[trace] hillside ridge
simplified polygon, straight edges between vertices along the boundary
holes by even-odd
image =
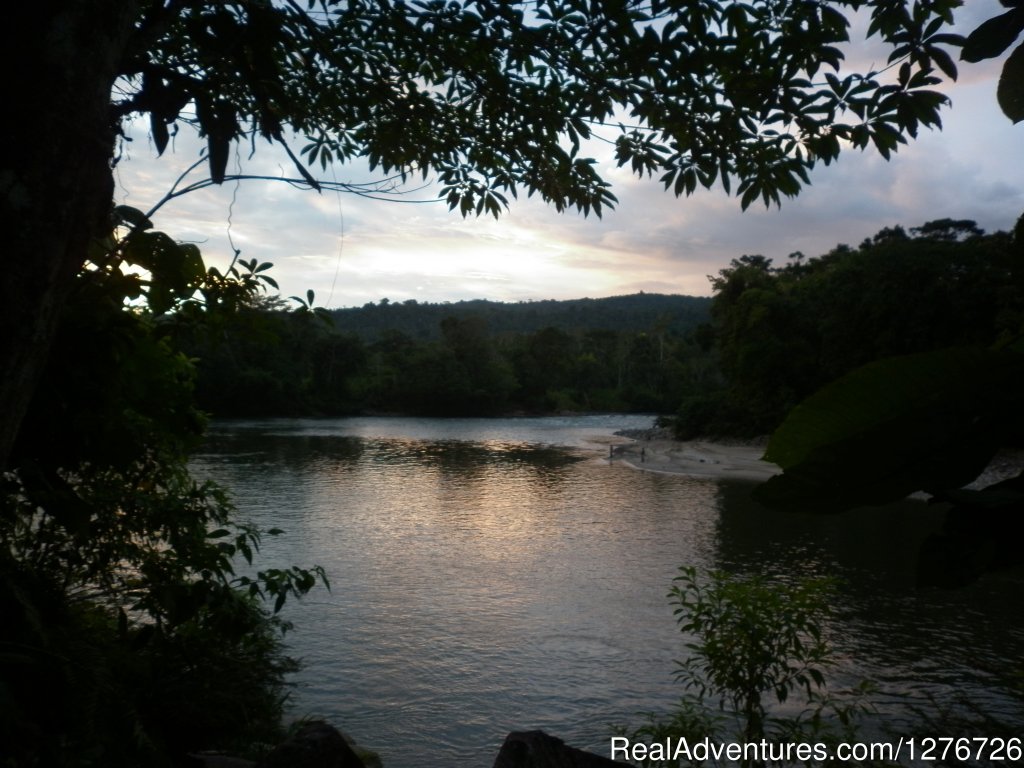
[[[552,326],[566,331],[589,330],[644,331],[657,327],[667,332],[684,333],[709,320],[711,298],[705,297],[640,292],[636,294],[599,298],[505,302],[483,299],[433,303],[412,299],[402,302],[392,302],[387,299],[357,307],[330,310],[338,331],[352,333],[367,341],[375,340],[386,331],[398,331],[418,340],[433,340],[440,336],[440,322],[447,317],[476,317],[486,321],[488,332],[494,335],[530,333]]]

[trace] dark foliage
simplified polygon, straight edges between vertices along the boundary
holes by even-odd
[[[156,232],[132,210],[117,209],[109,236],[97,242],[65,305],[51,358],[11,456],[11,470],[0,476],[0,732],[4,766],[168,766],[192,749],[239,747],[276,736],[286,693],[285,674],[295,666],[283,651],[282,634],[287,627],[276,615],[287,597],[305,594],[323,574],[317,568],[237,574],[238,563],[249,569],[262,532],[237,520],[225,491],[190,478],[185,462],[203,433],[204,418],[193,403],[194,368],[167,333],[171,325],[188,323],[193,328],[233,309],[260,284],[253,271],[205,272],[199,253]],[[123,272],[125,263],[147,263],[148,277]],[[196,291],[208,300],[202,305],[190,297]]]
[[[676,334],[684,334],[708,318],[710,299],[703,297],[638,293],[633,295],[596,299],[550,300],[510,303],[483,300],[437,303],[418,302],[414,300],[391,302],[386,299],[362,307],[333,310],[331,314],[339,330],[353,333],[366,342],[376,342],[385,333],[398,332],[418,341],[435,341],[441,337],[441,323],[447,318],[479,318],[485,322],[489,333],[499,337],[533,334],[550,327],[571,333],[579,333],[596,330],[621,331],[645,330],[658,325]]]
[[[854,249],[843,245],[817,259],[796,258],[779,269],[760,256],[737,259],[715,279],[711,352],[718,356],[723,386],[683,402],[678,421],[680,433],[772,434],[765,457],[785,470],[757,489],[756,496],[765,504],[817,513],[834,512],[893,501],[922,490],[943,503],[944,529],[929,539],[919,557],[921,583],[957,587],[987,572],[1024,562],[1021,549],[1013,544],[1024,531],[1024,499],[1020,477],[980,489],[968,489],[1001,447],[1024,445],[1024,411],[1020,395],[1024,372],[1024,258],[1020,232],[984,235],[973,222],[944,219],[910,229],[886,228]]]
[[[217,319],[213,332],[192,333],[187,325],[179,328],[185,350],[197,359],[199,404],[216,416],[335,415],[363,412],[392,412],[444,416],[493,415],[514,411],[605,410],[672,412],[686,377],[687,333],[704,319],[708,299],[642,294],[609,299],[527,303],[463,302],[456,304],[382,304],[331,313],[335,323],[328,322],[326,313],[288,312],[273,302],[259,302]]]
[[[986,346],[1018,337],[1024,317],[1024,268],[1017,243],[1007,233],[982,234],[973,223],[942,220],[911,229],[909,235],[901,228],[885,229],[856,248],[840,245],[828,254],[808,260],[798,253],[782,268],[759,256],[740,257],[713,279],[712,325],[705,331],[723,376],[722,387],[688,399],[680,412],[679,429],[686,434],[765,434],[775,429],[794,406],[828,383],[868,363],[883,358],[959,346]]]

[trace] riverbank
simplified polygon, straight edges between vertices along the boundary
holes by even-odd
[[[613,457],[632,467],[644,471],[695,476],[760,481],[765,480],[781,471],[776,465],[762,460],[767,440],[759,439],[740,441],[717,441],[705,440],[679,441],[672,439],[660,430],[648,430],[639,435],[625,434],[621,436],[633,438],[634,442],[616,446]]]
[[[782,472],[778,465],[762,460],[768,438],[677,441],[671,438],[671,432],[664,427],[645,430],[624,430],[615,434],[634,441],[614,446],[614,458],[638,470],[683,475],[762,481]],[[1024,471],[1024,449],[1005,449],[998,452],[989,465],[968,488],[977,489],[1015,477]]]

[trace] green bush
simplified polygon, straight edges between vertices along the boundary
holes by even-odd
[[[687,657],[675,672],[687,692],[678,706],[667,718],[648,714],[646,723],[629,734],[633,742],[664,743],[665,739],[686,739],[689,744],[700,741],[750,743],[832,742],[851,739],[857,716],[867,708],[861,702],[867,686],[842,697],[828,690],[824,675],[833,665],[832,650],[825,635],[832,584],[818,579],[785,583],[756,576],[740,577],[714,571],[702,581],[693,567],[682,567],[669,594],[680,628],[686,637]],[[648,759],[643,765],[669,765],[674,763]],[[705,761],[682,761],[679,765],[705,765]]]
[[[253,261],[247,277],[232,267],[229,279],[212,272],[205,275],[195,247],[177,246],[167,237],[132,240],[124,232],[130,222],[148,230],[149,223],[137,212],[118,208],[110,241],[96,245],[93,262],[83,269],[67,301],[48,367],[27,413],[7,471],[0,475],[0,761],[2,768],[170,765],[191,750],[242,745],[275,739],[286,691],[285,674],[295,666],[283,650],[282,635],[287,625],[276,616],[287,597],[303,595],[325,576],[319,568],[259,571],[252,578],[234,573],[239,559],[250,564],[261,543],[261,531],[239,522],[226,492],[210,483],[197,483],[187,472],[188,455],[201,437],[204,420],[193,401],[194,367],[165,333],[170,323],[205,322],[211,312],[233,310],[219,298],[254,296],[259,268]],[[120,270],[123,262],[146,267],[153,276],[148,282]],[[199,289],[207,299],[202,307],[189,297]]]

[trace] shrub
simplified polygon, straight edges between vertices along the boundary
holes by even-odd
[[[867,708],[860,702],[867,687],[863,685],[853,696],[838,697],[827,690],[824,674],[834,665],[833,653],[824,632],[829,613],[831,582],[818,579],[784,583],[757,576],[740,577],[714,571],[703,581],[694,567],[682,567],[669,594],[681,630],[688,638],[685,646],[690,653],[675,672],[687,692],[674,712],[664,719],[648,714],[647,723],[631,733],[632,741],[663,742],[667,739],[686,739],[690,744],[707,738],[714,742],[825,742],[850,739],[857,715]],[[670,765],[667,761],[647,760],[643,765]],[[706,764],[702,761],[683,761],[679,765]],[[760,765],[764,762],[748,760],[743,765]]]

